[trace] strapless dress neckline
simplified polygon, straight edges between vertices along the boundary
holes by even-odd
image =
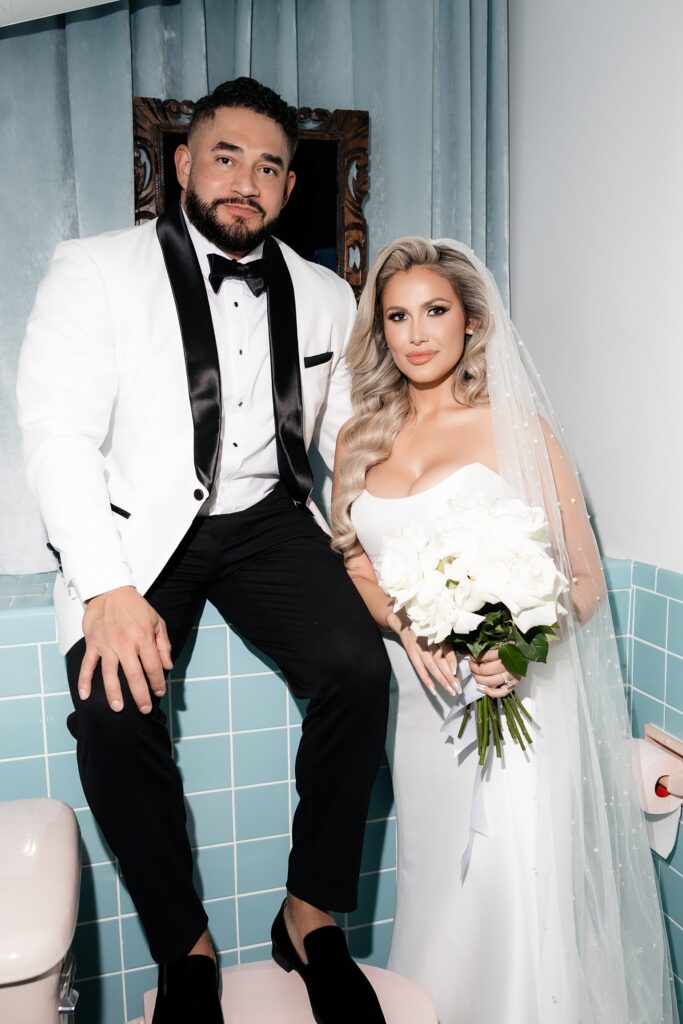
[[[451,482],[454,478],[467,471],[477,468],[482,469],[493,477],[502,480],[501,476],[485,464],[480,462],[472,462],[459,467],[436,483],[426,488],[415,493],[397,497],[386,497],[375,495],[366,488],[362,493],[374,501],[398,502],[409,501],[429,494]]]

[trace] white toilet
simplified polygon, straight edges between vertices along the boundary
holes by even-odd
[[[0,1023],[5,1024],[65,1024],[72,1020],[77,994],[71,989],[73,961],[68,953],[76,926],[80,884],[80,840],[77,819],[69,806],[53,799],[29,799],[0,803]]]
[[[304,983],[295,971],[287,974],[270,960],[223,969],[222,1001],[225,1024],[312,1024],[313,1019]],[[438,1024],[436,1013],[429,999],[417,985],[394,973],[371,966],[361,966],[377,993],[387,1024]],[[151,990],[144,995],[144,1024],[151,1024],[157,990]]]

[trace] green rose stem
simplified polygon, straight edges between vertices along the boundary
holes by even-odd
[[[492,699],[490,709],[491,721],[493,729],[493,736],[496,753],[496,755],[499,759],[502,755],[501,748],[501,742],[502,738],[499,715],[499,709],[497,699]]]
[[[512,694],[510,695],[514,701],[518,710],[522,712],[523,714],[532,725],[538,725],[528,711],[524,706],[516,691],[513,690]]]
[[[503,710],[507,721],[508,728],[514,740],[520,744],[522,751],[526,749],[522,738],[519,732],[514,718],[511,714],[507,701],[503,698],[502,703]]]
[[[471,716],[471,705],[467,705],[465,710],[460,728],[458,734],[458,739],[462,739],[463,736],[468,723]]]
[[[503,698],[509,705],[511,713],[514,717],[517,725],[519,729],[523,734],[527,744],[531,745],[533,743],[533,739],[527,729],[523,719],[517,707],[517,703],[509,697]]]
[[[489,744],[489,726],[490,722],[489,709],[489,700],[486,698],[479,701],[482,706],[482,743],[479,750],[479,764],[483,765]]]

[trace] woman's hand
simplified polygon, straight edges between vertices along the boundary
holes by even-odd
[[[450,644],[429,644],[422,638],[417,637],[405,617],[391,611],[387,615],[387,627],[397,634],[421,682],[432,694],[436,694],[435,679],[452,697],[462,691],[456,675],[457,669],[457,656]]]
[[[498,656],[497,649],[487,651],[477,662],[472,656],[469,657],[470,669],[480,691],[493,698],[500,698],[510,694],[521,677],[513,674],[507,670]]]

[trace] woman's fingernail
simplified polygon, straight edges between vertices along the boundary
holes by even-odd
[[[88,695],[88,691],[84,688],[81,688],[78,690],[79,696],[82,700],[86,699]]]
[[[117,700],[112,701],[111,705],[111,709],[117,712],[123,709],[123,704],[121,700],[115,699]]]
[[[165,693],[165,689],[154,690],[155,696],[160,697],[162,697]]]
[[[477,690],[480,692],[484,693],[486,692],[486,688],[484,686],[478,685],[477,686]]]
[[[145,705],[140,708],[141,713],[146,714],[150,713],[152,709],[151,705]]]

